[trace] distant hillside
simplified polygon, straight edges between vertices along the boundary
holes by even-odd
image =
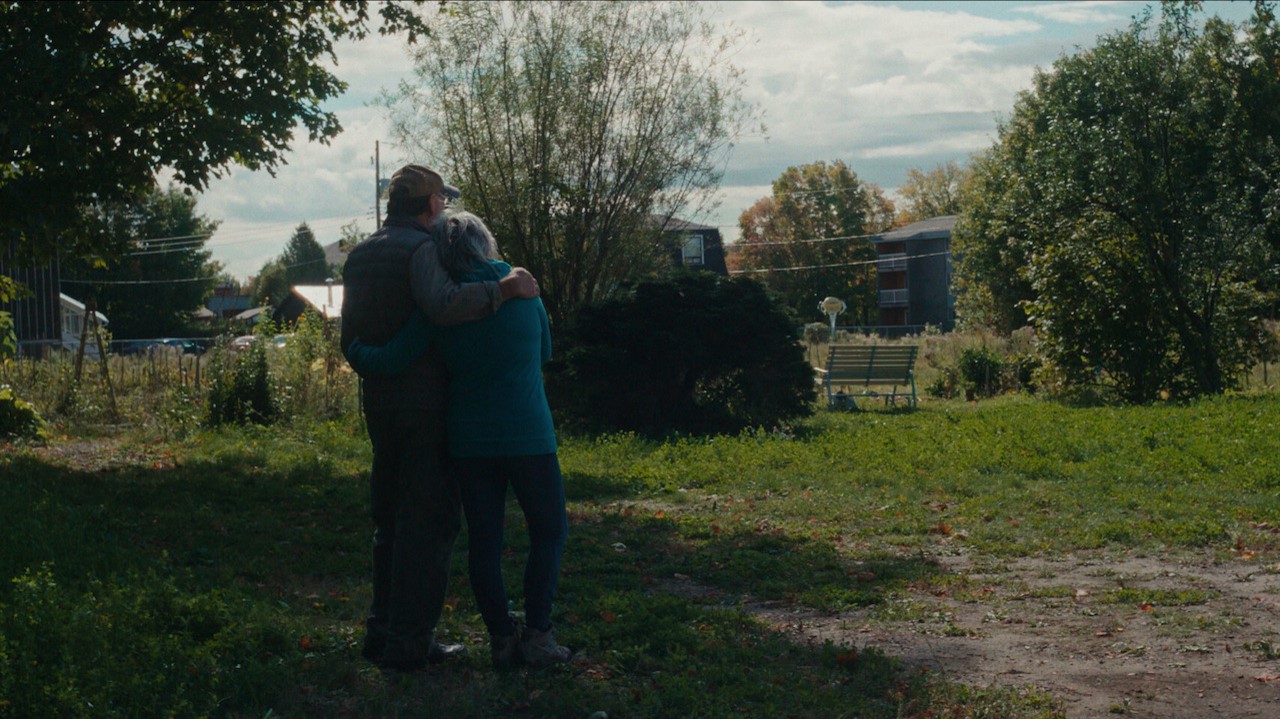
[[[344,265],[348,254],[339,248],[340,242],[335,242],[324,247],[325,259],[328,264],[337,267],[339,272]]]

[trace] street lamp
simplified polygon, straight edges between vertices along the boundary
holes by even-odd
[[[836,317],[847,309],[847,304],[842,300],[836,297],[829,296],[822,300],[818,306],[819,310],[827,314],[830,320],[830,341],[834,342],[836,338]]]

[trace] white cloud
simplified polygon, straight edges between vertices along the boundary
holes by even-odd
[[[994,141],[994,132],[971,132],[960,134],[950,134],[897,145],[883,146],[861,150],[857,157],[866,158],[915,158],[940,154],[968,155],[976,149],[988,146]]]
[[[742,137],[730,158],[718,209],[690,219],[720,226],[726,238],[736,237],[736,218],[757,199],[769,193],[769,183],[790,166],[816,161],[844,159],[861,178],[892,192],[911,167],[927,168],[948,160],[962,161],[994,140],[997,117],[1009,113],[1017,94],[1029,86],[1035,70],[1107,27],[1080,29],[1079,22],[1119,25],[1142,4],[1074,3],[1051,2],[1013,5],[907,2],[897,3],[729,2],[712,6],[712,18],[721,25],[743,29],[749,41],[732,58],[743,71],[745,97],[763,108],[769,137]],[[227,220],[225,231],[240,226],[262,233],[258,241],[229,245],[215,253],[244,255],[232,271],[247,275],[280,252],[297,222],[312,221],[322,244],[336,240],[341,221],[327,227],[319,218],[360,218],[366,230],[373,228],[374,142],[381,139],[383,176],[409,160],[428,161],[393,146],[384,109],[366,104],[411,75],[412,63],[402,41],[374,36],[362,42],[339,44],[337,74],[351,85],[346,95],[330,104],[346,129],[329,147],[307,142],[302,133],[277,177],[236,169],[202,196],[199,209],[212,218]]]
[[[1029,20],[1004,20],[982,17],[959,10],[943,11],[928,5],[889,6],[868,4],[830,5],[807,2],[726,3],[721,10],[736,25],[750,30],[755,45],[737,57],[748,79],[747,97],[763,106],[773,142],[789,143],[846,135],[872,119],[930,112],[993,112],[1008,109],[1016,92],[1026,86],[1035,68],[1029,64],[1007,65],[995,57],[996,42],[1034,33],[1042,26]]]
[[[1014,11],[1050,21],[1076,25],[1116,23],[1127,19],[1122,3],[1103,0],[1080,0],[1069,2],[1052,2],[1017,6]]]

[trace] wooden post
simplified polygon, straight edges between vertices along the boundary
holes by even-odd
[[[74,381],[73,386],[78,386],[80,381],[81,377],[85,347],[88,333],[88,326],[89,316],[94,312],[93,308],[95,303],[91,296],[85,303],[85,312],[82,318],[80,335],[74,365]]]
[[[106,347],[102,335],[101,327],[97,320],[96,304],[92,298],[86,304],[87,310],[87,321],[92,321],[94,329],[94,335],[99,354],[99,368],[101,381],[107,390],[109,417],[113,423],[118,421],[118,412],[114,388],[110,376]]]

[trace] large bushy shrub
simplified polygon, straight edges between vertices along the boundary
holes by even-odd
[[[271,424],[278,416],[278,406],[273,396],[264,340],[260,337],[238,356],[224,355],[216,360],[208,396],[208,424],[215,427],[227,424]]]
[[[557,358],[548,368],[548,387],[559,422],[597,430],[623,430],[654,434],[673,432],[734,432],[746,427],[771,425],[811,413],[814,396],[813,372],[797,334],[797,320],[758,282],[745,278],[724,279],[709,273],[682,272],[642,282],[623,297],[583,306],[566,327],[556,329]]]
[[[45,422],[33,405],[16,396],[12,389],[6,385],[0,385],[0,439],[16,438],[23,439],[38,439],[46,433]]]

